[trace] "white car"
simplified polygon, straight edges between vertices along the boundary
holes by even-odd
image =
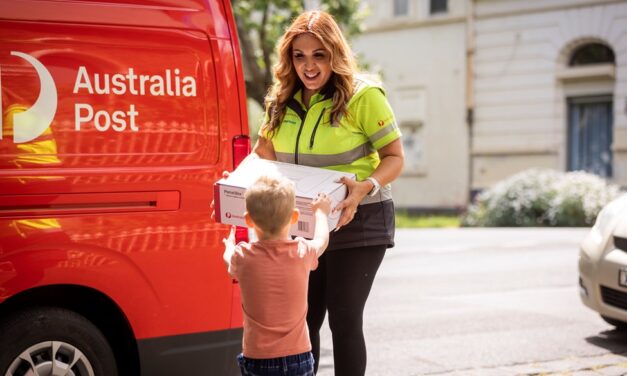
[[[579,273],[580,296],[584,304],[601,315],[604,320],[618,329],[627,331],[627,193],[606,205],[599,214],[593,227],[580,245]]]

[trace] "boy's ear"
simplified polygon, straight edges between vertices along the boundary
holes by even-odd
[[[254,223],[248,212],[246,212],[248,211],[244,212],[244,218],[247,225],[247,226],[251,228],[254,227]]]
[[[290,222],[290,224],[293,224],[297,222],[300,214],[299,209],[295,208],[293,210]]]

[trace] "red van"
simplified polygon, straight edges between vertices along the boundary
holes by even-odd
[[[238,286],[228,277],[221,256],[227,227],[211,220],[212,184],[249,152],[245,93],[235,24],[228,0],[0,0],[0,259],[0,375],[219,375],[237,374],[235,357],[241,349],[241,309]]]

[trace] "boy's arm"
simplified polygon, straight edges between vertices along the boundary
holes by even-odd
[[[328,245],[329,237],[328,216],[331,209],[331,201],[326,194],[321,193],[312,201],[312,211],[314,212],[315,224],[314,236],[310,243],[310,244],[316,251],[316,255],[319,257],[324,252]]]

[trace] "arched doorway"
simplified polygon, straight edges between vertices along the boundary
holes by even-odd
[[[613,50],[606,44],[594,41],[582,44],[571,50],[567,63],[566,74],[563,78],[567,85],[578,88],[569,92],[566,97],[567,107],[567,171],[583,170],[610,179],[613,175],[613,158],[612,154],[613,128],[613,86],[615,58]],[[612,85],[605,85],[606,89],[599,91],[600,83],[606,83],[611,80]],[[586,93],[586,86],[597,89]]]

